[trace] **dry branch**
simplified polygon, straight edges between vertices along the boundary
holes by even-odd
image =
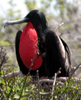
[[[60,27],[65,23],[63,22],[59,24],[55,30],[56,32],[59,28]]]
[[[56,81],[57,73],[55,73],[55,78],[53,82],[52,91],[51,96],[52,94],[52,96],[51,100],[53,100],[53,96],[55,85]]]
[[[55,73],[53,84],[52,89],[51,95],[55,94],[54,93],[55,86],[57,75],[61,73],[61,68],[58,68],[60,69],[56,72],[58,73]],[[53,95],[51,99],[52,100],[53,100]]]
[[[19,75],[20,73],[20,71],[14,71],[16,72],[12,72],[6,75],[3,75],[0,77],[6,80],[13,77],[14,76],[15,77]]]
[[[6,80],[13,77],[13,76],[17,77],[15,76],[19,76],[20,72],[21,71],[14,71],[16,72],[12,72],[6,75],[1,76],[1,78],[5,79]],[[39,82],[44,82],[53,83],[54,80],[52,79],[44,79],[40,78]],[[59,81],[63,82],[67,81],[68,77],[57,77],[57,83]],[[76,80],[74,81],[79,82],[80,78],[79,80],[76,76],[75,79]]]
[[[81,64],[77,65],[79,66],[73,68],[71,72],[71,74],[69,78],[70,79],[77,70],[79,68],[81,68]]]

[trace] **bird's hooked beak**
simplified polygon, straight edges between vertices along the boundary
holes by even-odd
[[[25,18],[15,21],[11,21],[5,22],[4,27],[8,26],[9,25],[19,24],[22,23],[30,21],[29,20],[29,18],[25,17]]]

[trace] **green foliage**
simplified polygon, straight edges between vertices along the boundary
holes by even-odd
[[[6,46],[11,44],[7,41],[4,41],[0,39],[0,46],[5,46],[6,44]]]
[[[62,98],[60,100],[76,100],[81,96],[81,92],[80,87],[81,89],[81,84],[79,83],[80,84],[75,83],[75,79],[73,79],[69,80],[68,82],[66,82],[63,84],[59,82],[57,84],[55,87],[55,92],[53,98],[54,96],[54,100],[56,100],[57,97],[57,100],[59,100],[59,98]],[[74,99],[75,98],[77,99]]]
[[[4,79],[2,78],[0,78],[0,84],[5,84]]]
[[[30,81],[32,80],[31,76],[28,76],[26,80],[25,86],[23,87],[23,82],[24,84],[25,77],[22,78],[16,77],[11,78],[13,79],[3,80],[3,78],[0,78],[0,85],[2,85],[1,90],[5,91],[4,92],[4,94],[5,98],[7,98],[9,100],[32,100],[32,99],[35,100],[39,100],[39,95],[37,87],[37,85],[33,84],[32,85]],[[63,100],[79,100],[77,99],[81,98],[81,84],[79,83],[75,83],[75,79],[73,79],[69,80],[70,81],[64,83],[60,82],[57,83],[55,87],[54,94],[49,96],[51,97],[50,98],[53,96],[53,100],[60,100],[58,99]],[[22,89],[23,89],[23,90],[22,94],[21,99],[19,99],[20,97],[20,96]],[[41,92],[46,92],[46,90],[41,89]],[[41,97],[44,99],[42,100],[46,100],[45,97]],[[2,95],[0,99],[1,100],[3,100],[5,100],[3,99],[2,99]]]
[[[23,89],[23,91],[22,95],[21,100],[26,100],[24,99],[29,100],[29,98],[35,98],[36,93],[34,89],[37,87],[33,84],[29,84],[30,79],[31,81],[31,76],[29,76],[28,78],[27,76],[26,82],[24,88],[23,85],[25,77],[23,78],[19,78],[17,77],[13,79],[9,79],[4,81],[3,78],[0,78],[0,86],[2,83],[2,85],[1,89],[4,90],[5,99],[6,98],[10,100],[19,100],[22,89]],[[0,99],[1,100],[1,97]]]
[[[37,1],[35,0],[25,0],[25,4],[27,8],[29,11],[36,8],[37,4]]]
[[[25,0],[25,4],[27,8],[27,10],[30,10],[28,11],[35,9],[41,9],[41,10],[46,12],[46,9],[49,8],[50,8],[51,4],[51,2],[54,0],[47,0],[49,1],[45,0],[39,0],[39,2],[36,1],[38,0]],[[38,7],[38,5],[39,5],[39,6]]]
[[[74,3],[69,2],[68,0],[65,1],[65,0],[56,0],[56,5],[54,5],[54,9],[56,9],[59,13],[58,13],[58,16],[60,16],[64,21],[65,19],[73,19],[72,14],[74,15],[74,14],[77,14],[78,11],[78,8],[77,5],[78,3],[76,3],[77,2],[77,0],[74,1]],[[76,5],[73,4],[75,3]],[[78,1],[79,1],[79,0]]]
[[[3,71],[1,69],[0,72],[0,76],[3,75]]]

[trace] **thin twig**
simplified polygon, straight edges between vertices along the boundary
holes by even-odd
[[[51,100],[53,100],[53,97],[55,86],[57,74],[56,72],[55,75],[52,88],[52,94],[51,92],[52,97]]]
[[[70,79],[73,75],[77,69],[81,67],[81,64],[79,64],[72,72],[69,78]]]
[[[55,87],[56,79],[57,75],[60,74],[61,70],[61,66],[57,72],[56,74],[55,72],[54,79],[52,89],[52,94],[51,92],[52,97],[51,100],[53,100],[53,96]]]
[[[60,26],[56,26],[58,27],[54,30],[57,31],[59,27],[60,27],[65,23],[63,22],[58,25]]]
[[[40,93],[39,95],[40,90],[39,83],[39,71],[37,69],[37,79],[38,83],[36,84],[38,84],[38,88],[39,100],[40,100]]]
[[[14,77],[19,75],[20,71],[14,71],[16,72],[12,72],[6,75],[3,75],[0,77],[6,80],[13,77],[14,74]]]
[[[35,58],[38,54],[38,51],[33,58],[30,66],[29,69],[28,75],[29,75],[32,68],[33,63]]]

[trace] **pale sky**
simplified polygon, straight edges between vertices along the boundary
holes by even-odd
[[[16,11],[17,9],[20,10],[21,10],[22,14],[22,16],[25,16],[27,14],[26,7],[24,4],[24,0],[15,0],[13,1],[17,6],[16,7]],[[5,12],[6,14],[8,7],[9,9],[8,1],[10,0],[0,0],[0,15],[4,15]]]

